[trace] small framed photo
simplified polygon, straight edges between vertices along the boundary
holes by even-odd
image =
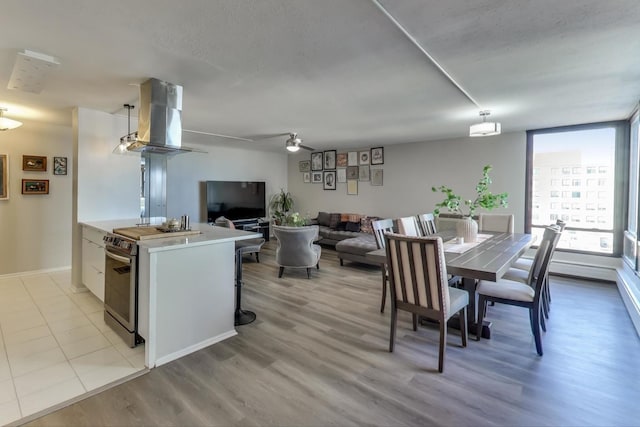
[[[361,181],[370,181],[370,167],[368,166],[359,166],[359,171],[358,180]]]
[[[369,165],[370,163],[370,153],[367,149],[367,151],[363,151],[359,152],[359,165]]]
[[[323,173],[321,172],[311,172],[311,182],[314,183],[323,183]]]
[[[325,170],[336,169],[336,150],[327,150],[329,151],[324,151],[324,168]]]
[[[303,175],[303,182],[305,183],[309,183],[311,182],[311,178],[310,174],[312,173],[308,172],[304,172]]]
[[[383,184],[383,170],[381,169],[372,169],[371,172],[371,185],[374,186],[382,186]]]
[[[348,154],[346,153],[338,153],[336,159],[336,166],[339,168],[347,167],[348,165]]]
[[[9,175],[9,162],[7,154],[0,154],[0,200],[9,200],[9,181],[8,183]]]
[[[357,180],[359,175],[358,168],[358,166],[348,166],[346,170],[347,181],[348,180]]]
[[[357,195],[358,193],[358,181],[356,180],[348,180],[347,183],[347,194],[350,195]]]
[[[22,194],[49,194],[49,180],[42,180],[22,179]]]
[[[311,154],[311,170],[314,171],[322,171],[323,169],[323,152],[316,152]]]
[[[356,152],[348,152],[348,166],[357,166],[358,164],[358,153]]]
[[[23,171],[27,171],[46,172],[47,170],[47,157],[43,156],[23,155],[23,160],[22,167]]]
[[[336,171],[324,171],[324,182],[323,189],[326,190],[336,190]]]
[[[309,172],[311,169],[310,170],[311,162],[308,160],[304,161],[300,161],[299,164],[299,171],[302,172]]]
[[[384,148],[382,147],[371,148],[371,164],[374,165],[379,165],[384,164]]]
[[[340,168],[342,169],[337,169],[337,182],[340,183],[346,183],[347,181],[347,172],[346,168]]]
[[[56,175],[67,175],[67,157],[54,157],[53,174]]]

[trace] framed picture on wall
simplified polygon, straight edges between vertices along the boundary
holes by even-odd
[[[370,152],[368,149],[367,151],[363,151],[359,152],[359,165],[369,165],[370,163]]]
[[[316,183],[318,184],[323,183],[323,173],[321,172],[311,172],[311,181],[312,183]]]
[[[347,167],[348,165],[348,154],[346,153],[338,153],[336,159],[336,165],[338,168]]]
[[[358,177],[359,181],[369,181],[370,179],[370,167],[368,166],[359,166],[359,173]]]
[[[56,175],[67,175],[67,157],[54,157],[53,174]]]
[[[299,171],[302,172],[308,172],[312,169],[310,169],[311,162],[308,160],[304,161],[300,161],[299,164]]]
[[[8,183],[9,175],[9,163],[7,154],[0,154],[0,200],[9,200],[9,181]]]
[[[323,189],[326,190],[336,190],[336,171],[324,171],[324,182]]]
[[[348,166],[357,166],[358,164],[358,153],[356,152],[348,152]]]
[[[311,154],[311,170],[314,171],[322,171],[323,169],[323,152],[316,152]]]
[[[371,148],[371,164],[373,165],[377,165],[384,164],[384,148],[382,147]]]
[[[357,195],[358,193],[358,181],[356,180],[348,180],[347,183],[347,194],[350,195]]]
[[[347,181],[347,170],[344,168],[340,168],[342,169],[337,169],[337,182],[340,183],[346,183]]]
[[[371,185],[374,186],[382,186],[383,184],[383,170],[381,169],[372,169],[371,172]]]
[[[42,180],[22,179],[22,194],[49,194],[49,180]]]
[[[359,175],[358,168],[358,166],[348,166],[346,170],[346,179],[349,180],[357,180]]]
[[[324,151],[324,169],[327,170],[335,169],[336,167],[336,150],[327,150],[329,151]]]
[[[23,155],[23,160],[22,167],[23,171],[47,172],[47,157],[43,156]]]
[[[304,172],[303,175],[303,182],[306,183],[310,183],[311,181],[310,172]]]

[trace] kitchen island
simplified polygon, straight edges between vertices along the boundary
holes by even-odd
[[[176,237],[170,236],[138,242],[138,332],[145,340],[145,363],[148,368],[159,366],[235,335],[234,321],[235,295],[234,269],[235,263],[235,241],[261,237],[260,233],[249,232],[202,224],[192,224],[192,229],[200,230],[201,234]],[[110,232],[115,228],[135,226],[137,220],[120,220],[83,223],[84,226]]]

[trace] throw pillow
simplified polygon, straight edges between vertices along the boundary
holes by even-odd
[[[331,212],[328,226],[332,229],[336,229],[338,225],[341,221],[340,222],[341,217],[339,213],[332,213]]]
[[[361,229],[360,222],[347,222],[346,225],[346,231],[355,232],[360,232]]]
[[[347,222],[339,222],[336,228],[337,231],[345,231],[346,229]]]
[[[318,215],[317,219],[318,225],[323,226],[327,226],[327,228],[330,224],[330,214],[327,212],[319,212]]]
[[[360,221],[362,216],[360,214],[342,213],[341,216],[341,221],[344,222],[358,222]]]
[[[373,229],[371,223],[380,218],[374,216],[370,217],[366,216],[363,216],[360,221],[360,231],[366,233],[373,234]]]

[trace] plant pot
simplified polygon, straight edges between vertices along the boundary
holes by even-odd
[[[477,222],[470,217],[464,217],[457,222],[456,227],[456,236],[464,238],[464,242],[475,242],[477,238],[478,228]]]

